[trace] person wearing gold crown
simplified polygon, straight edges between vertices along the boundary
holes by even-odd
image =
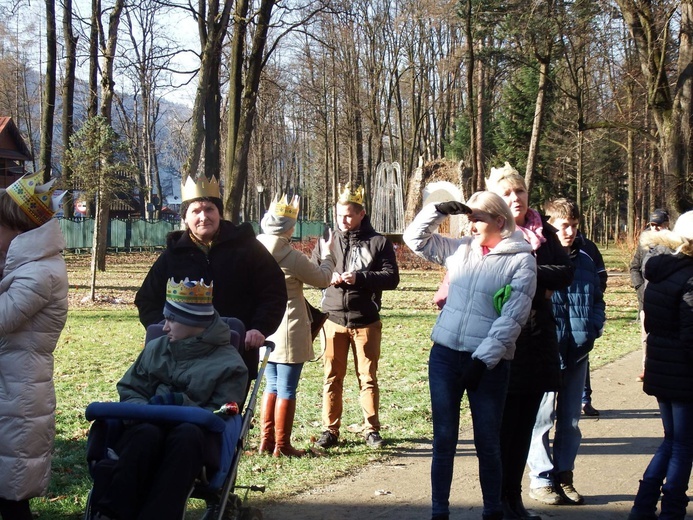
[[[327,240],[320,238],[321,260],[320,266],[314,263],[300,251],[292,247],[291,240],[300,208],[300,199],[295,195],[289,203],[285,194],[280,199],[277,195],[260,222],[263,233],[256,237],[273,256],[283,270],[288,296],[288,303],[281,326],[268,338],[276,344],[265,371],[266,383],[262,401],[260,453],[271,453],[275,456],[302,456],[307,452],[294,448],[291,444],[291,436],[296,408],[296,391],[304,363],[314,358],[310,320],[303,292],[304,283],[321,289],[330,285],[335,263],[331,249],[333,238],[331,232]]]
[[[213,282],[215,287],[213,305],[221,316],[240,318],[246,328],[244,359],[248,365],[251,379],[256,376],[259,358],[258,351],[267,337],[275,331],[281,322],[286,308],[287,296],[283,273],[272,256],[255,238],[255,234],[249,222],[238,226],[222,218],[223,207],[217,179],[207,180],[204,176],[196,181],[190,176],[182,186],[181,216],[186,229],[169,233],[165,250],[154,263],[135,297],[141,323],[146,327],[163,319],[167,280],[172,277],[179,279],[186,277]]]
[[[163,313],[165,320],[163,330],[166,334],[149,341],[136,360],[116,385],[121,402],[148,405],[195,406],[215,412],[230,400],[241,404],[245,399],[248,371],[237,349],[231,345],[229,328],[212,305],[214,287],[203,280],[192,281],[187,278],[177,283],[173,278],[167,282],[166,297]],[[204,463],[208,439],[200,427],[186,422],[173,426],[142,422],[126,425],[114,448],[117,458],[112,478],[106,487],[94,488],[92,518],[102,520],[118,519],[122,520],[179,519],[184,510],[189,492]]]
[[[383,290],[395,290],[399,282],[399,273],[394,248],[388,239],[374,230],[363,206],[364,190],[361,186],[355,189],[348,182],[343,189],[339,185],[339,196],[336,206],[337,226],[333,250],[335,257],[336,269],[332,276],[331,285],[323,292],[322,309],[330,314],[325,324],[322,338],[324,345],[324,378],[322,415],[323,433],[316,443],[321,448],[330,448],[338,444],[343,406],[343,385],[346,374],[348,353],[352,349],[359,383],[360,395],[359,400],[364,418],[363,434],[367,445],[373,448],[381,448],[383,441],[380,432],[379,408],[380,394],[377,376],[382,330],[379,312]],[[313,253],[313,260],[320,264],[324,255],[322,244],[318,244]]]
[[[0,461],[0,516],[6,520],[32,520],[29,499],[46,494],[51,472],[51,460],[55,431],[55,411],[56,401],[53,380],[53,353],[67,317],[68,276],[62,254],[65,244],[58,221],[52,218],[58,201],[53,197],[52,181],[42,185],[42,171],[23,176],[5,189],[0,189],[0,396]]]

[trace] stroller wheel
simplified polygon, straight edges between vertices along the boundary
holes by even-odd
[[[241,507],[238,516],[238,520],[263,520],[262,510],[252,507]]]

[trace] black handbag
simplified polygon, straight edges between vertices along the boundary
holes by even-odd
[[[307,308],[310,321],[311,325],[311,338],[313,342],[318,335],[329,315],[330,314],[321,311],[310,304],[307,299],[304,298],[305,303]]]

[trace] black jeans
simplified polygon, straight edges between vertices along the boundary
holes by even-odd
[[[502,497],[521,495],[523,476],[531,442],[532,434],[537,414],[544,392],[534,392],[532,393],[509,393],[506,397],[500,436],[502,466],[503,470],[503,476]]]
[[[16,501],[0,498],[0,517],[4,520],[33,520],[28,499]]]
[[[95,509],[108,516],[122,520],[147,519],[181,519],[189,492],[203,465],[205,433],[198,427],[187,422],[171,427],[142,423],[127,428],[117,443],[115,451],[119,457],[104,495],[97,501]]]

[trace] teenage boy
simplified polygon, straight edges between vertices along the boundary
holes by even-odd
[[[170,278],[166,291],[164,335],[149,342],[116,386],[122,402],[164,405],[198,406],[214,412],[230,400],[241,404],[245,398],[248,371],[238,351],[230,343],[230,328],[222,321],[212,305],[212,286],[187,280],[177,284]],[[137,422],[127,426],[114,449],[117,459],[110,484],[95,504],[92,518],[101,520],[172,519],[181,517],[190,490],[203,465],[207,436],[201,428],[190,423],[182,423],[174,426]]]
[[[585,500],[573,487],[573,472],[575,460],[581,439],[579,424],[581,414],[582,396],[588,365],[588,356],[593,347],[595,339],[601,335],[605,320],[605,307],[598,269],[593,258],[586,253],[578,237],[579,209],[574,202],[562,198],[549,202],[544,209],[550,222],[556,229],[561,244],[569,254],[575,268],[574,280],[569,287],[554,292],[552,296],[553,311],[557,322],[557,333],[561,358],[562,383],[559,391],[546,393],[540,406],[534,428],[528,461],[530,472],[530,497],[550,505],[580,505]],[[549,441],[549,433],[556,419],[556,427],[552,446]]]

